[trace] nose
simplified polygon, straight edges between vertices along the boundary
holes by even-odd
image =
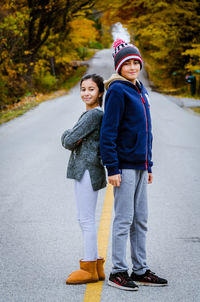
[[[84,92],[85,97],[86,96],[89,95],[89,90],[86,89]]]
[[[134,69],[135,67],[135,66],[134,62],[131,62],[131,69]]]

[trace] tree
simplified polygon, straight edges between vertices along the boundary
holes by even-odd
[[[34,73],[37,77],[43,73],[49,72],[50,62],[50,58],[54,58],[59,62],[62,58],[64,63],[68,63],[74,58],[78,56],[74,49],[77,48],[77,42],[81,45],[81,41],[78,42],[69,34],[72,29],[73,22],[77,19],[77,23],[81,24],[81,18],[87,17],[92,14],[92,8],[97,0],[79,0],[75,1],[71,0],[2,0],[0,6],[0,37],[1,41],[0,50],[0,96],[4,99],[3,103],[8,102],[11,97],[14,101],[24,93],[26,89],[31,90],[33,86]],[[92,32],[92,24],[89,20],[90,24],[90,33],[96,33],[95,27]]]
[[[124,0],[120,1],[115,1],[115,9],[107,11],[104,15],[104,20],[106,19],[109,24],[118,21],[128,26],[129,32],[132,33],[132,42],[139,46],[145,59],[148,70],[155,83],[159,85],[171,85],[171,76],[174,72],[183,76],[185,72],[185,68],[189,66],[189,61],[197,65],[198,61],[196,54],[198,51],[198,46],[200,43],[200,2],[197,0],[146,0]],[[193,49],[192,45],[196,45]]]

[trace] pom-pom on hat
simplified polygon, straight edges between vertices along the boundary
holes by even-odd
[[[126,61],[132,59],[138,60],[140,64],[140,69],[142,69],[142,65],[143,63],[140,52],[139,51],[137,47],[124,41],[120,39],[116,39],[112,46],[113,46],[114,50],[113,55],[115,65],[115,69],[117,73],[119,73],[122,66],[125,62]]]

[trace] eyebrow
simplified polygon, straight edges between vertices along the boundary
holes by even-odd
[[[138,61],[139,63],[139,60],[135,59],[130,59],[124,62],[129,62],[133,60],[134,61]]]
[[[90,86],[87,88],[95,88],[95,86]],[[86,88],[83,86],[81,86],[81,88]]]

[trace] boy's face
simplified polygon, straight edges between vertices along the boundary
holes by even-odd
[[[121,76],[122,76],[133,83],[134,85],[136,82],[136,80],[139,74],[140,70],[140,65],[139,61],[134,59],[129,59],[131,60],[128,60],[123,64],[120,72]]]

